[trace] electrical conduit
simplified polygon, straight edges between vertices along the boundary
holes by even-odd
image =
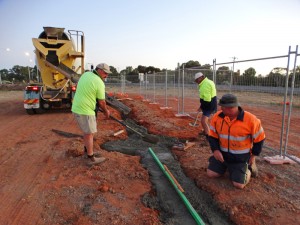
[[[152,156],[160,168],[169,180],[183,201],[185,205],[188,209],[190,213],[191,214],[198,225],[205,225],[205,224],[201,218],[185,196],[180,189],[176,184],[172,177],[170,175],[166,170],[166,169],[160,161],[156,155],[150,147],[149,150],[149,151]]]

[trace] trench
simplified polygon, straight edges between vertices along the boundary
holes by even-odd
[[[146,168],[150,176],[150,180],[152,184],[152,189],[151,193],[146,193],[141,200],[145,206],[159,211],[161,224],[172,225],[192,225],[197,223],[170,182],[159,167],[152,156],[147,149],[151,148],[161,162],[161,163],[166,165],[184,190],[184,194],[188,200],[205,224],[222,225],[233,224],[229,219],[229,218],[217,205],[210,194],[200,189],[196,186],[195,182],[185,175],[179,163],[176,159],[176,156],[172,154],[171,149],[173,145],[179,142],[178,139],[170,137],[157,135],[159,141],[155,144],[144,141],[139,135],[128,130],[128,139],[124,140],[112,141],[102,144],[101,147],[107,151],[116,151],[124,154],[131,155],[140,156],[141,158],[140,162],[143,167]],[[122,121],[142,134],[147,134],[147,129],[134,123],[130,118]]]

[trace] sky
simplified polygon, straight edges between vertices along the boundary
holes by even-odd
[[[32,38],[37,38],[45,26],[65,28],[65,30],[78,30],[84,32],[85,38],[85,64],[96,64],[104,62],[120,71],[129,66],[135,68],[139,65],[146,66],[152,66],[162,69],[175,69],[178,63],[182,64],[191,60],[198,61],[201,65],[212,64],[214,59],[219,63],[232,61],[235,56],[237,61],[251,59],[287,55],[290,47],[292,51],[296,51],[296,45],[300,45],[300,0],[216,0],[212,1],[196,0],[89,0],[82,1],[73,0],[0,0],[0,69],[11,69],[14,65],[29,66],[35,66]],[[258,73],[267,73],[274,67],[287,67],[287,57],[276,60],[269,60],[250,63],[238,63],[234,64],[234,70],[254,67]],[[7,47],[11,51],[6,51]],[[230,69],[233,64],[229,64]]]

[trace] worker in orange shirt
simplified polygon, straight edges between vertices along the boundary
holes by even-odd
[[[251,175],[253,177],[257,176],[257,169],[255,159],[261,152],[265,138],[265,134],[260,121],[256,116],[242,109],[239,104],[236,96],[231,94],[224,94],[219,102],[222,110],[215,114],[211,120],[210,126],[209,141],[213,155],[209,159],[209,163],[207,171],[207,175],[212,178],[221,177],[226,171],[228,169],[231,181],[236,188],[242,189],[249,183]]]

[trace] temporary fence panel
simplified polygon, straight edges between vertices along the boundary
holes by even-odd
[[[150,74],[119,76],[110,76],[107,80],[107,89],[114,92],[139,93],[143,98],[151,103],[157,103],[164,107],[171,107],[178,115],[196,115],[200,105],[199,100],[199,92],[198,85],[194,82],[194,77],[197,72],[201,72],[209,79],[214,81],[216,85],[218,100],[224,93],[232,93],[236,95],[242,107],[256,115],[263,122],[268,120],[268,126],[264,127],[266,131],[266,145],[283,155],[289,157],[289,153],[300,156],[297,140],[300,135],[300,67],[296,65],[298,55],[298,45],[295,51],[288,50],[288,54],[284,55],[253,59],[243,60],[238,60],[234,57],[232,62],[218,63],[215,58],[210,68],[183,68],[179,68],[175,70]],[[255,68],[259,68],[257,74]]]
[[[105,83],[106,87],[106,92],[111,93],[121,93],[122,89],[122,84],[121,75],[117,74],[119,75],[109,75],[106,79]]]
[[[290,157],[287,150],[292,153],[300,154],[296,149],[298,145],[297,138],[300,134],[300,68],[296,66],[298,51],[296,46],[296,51],[289,50],[287,55],[255,59],[224,63],[216,63],[216,67],[212,74],[207,74],[208,79],[215,80],[218,98],[227,93],[234,93],[238,98],[240,103],[245,109],[250,111],[263,121],[268,122],[268,126],[265,128],[267,133],[266,144],[270,148],[276,151],[279,151],[281,155]],[[181,91],[180,97],[181,97],[179,114],[191,114],[191,106],[187,104],[187,99],[196,96],[191,85],[191,81],[195,73],[201,70],[193,69],[183,69],[179,84]],[[266,61],[276,60],[276,68],[270,67],[268,73],[258,75],[253,73],[253,69],[260,64],[267,64]],[[245,72],[241,74],[239,69],[233,68],[245,67]],[[293,56],[294,65],[291,65],[290,60]],[[239,66],[233,66],[238,63]],[[268,132],[271,134],[268,137]],[[223,65],[230,65],[226,67]]]

